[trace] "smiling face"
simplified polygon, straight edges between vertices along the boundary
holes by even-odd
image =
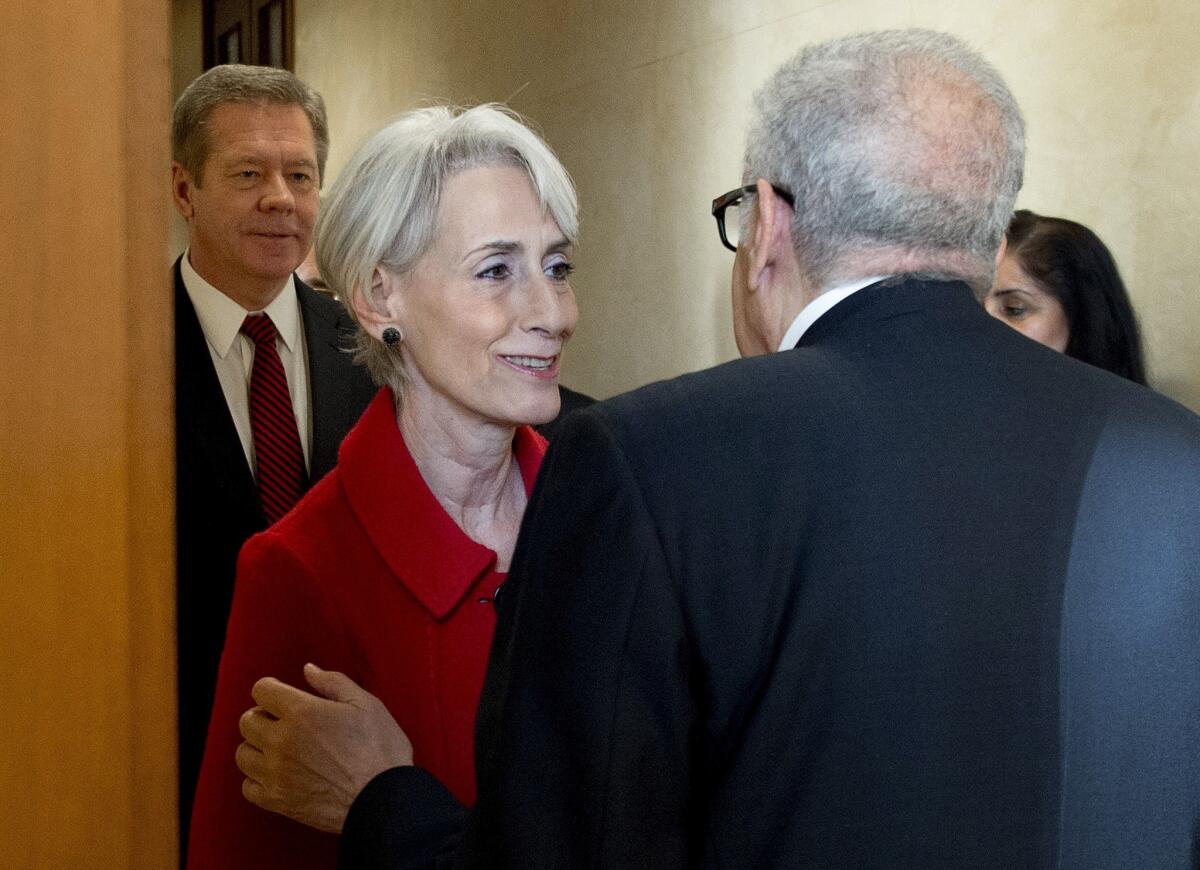
[[[562,350],[576,326],[577,308],[570,282],[572,246],[539,201],[526,171],[505,166],[466,169],[450,177],[443,187],[434,242],[407,273],[383,272],[384,292],[403,337],[401,349],[409,379],[404,402],[411,407],[505,426],[544,423],[556,417],[559,407],[558,376]]]
[[[1007,253],[1001,260],[997,269],[995,284],[984,300],[985,307],[989,314],[1006,323],[1028,337],[1060,352],[1065,352],[1070,336],[1070,329],[1066,313],[1059,299],[1040,287],[1022,268],[1015,254]]]
[[[230,103],[218,106],[208,118],[210,149],[198,182],[177,162],[173,167],[173,190],[176,206],[189,223],[189,260],[201,277],[249,310],[261,309],[275,297],[309,250],[318,206],[319,184],[315,142],[311,124],[301,107]]]

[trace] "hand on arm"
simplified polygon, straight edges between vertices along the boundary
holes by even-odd
[[[257,706],[242,715],[239,725],[244,741],[236,752],[237,764],[245,776],[243,795],[254,804],[323,831],[341,832],[348,811],[356,796],[376,775],[392,767],[412,765],[412,744],[380,701],[344,675],[306,664],[303,674],[316,695],[267,677],[255,683],[252,694]]]

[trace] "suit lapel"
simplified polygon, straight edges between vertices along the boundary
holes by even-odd
[[[297,278],[295,283],[304,325],[305,340],[308,357],[312,424],[311,465],[310,479],[315,482],[336,465],[339,443],[357,415],[356,409],[352,407],[352,396],[345,374],[350,364],[345,348],[351,326],[344,322],[339,307],[322,298],[313,290]]]
[[[178,260],[175,265],[176,383],[176,406],[178,457],[181,473],[215,475],[223,490],[226,486],[243,503],[257,505],[257,491],[244,451],[215,370],[204,334],[183,283]]]

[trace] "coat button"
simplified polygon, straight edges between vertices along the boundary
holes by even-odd
[[[481,597],[477,599],[477,603],[482,604],[486,604],[491,603],[497,605],[501,591],[503,587],[503,584],[499,584],[495,589],[490,597]]]

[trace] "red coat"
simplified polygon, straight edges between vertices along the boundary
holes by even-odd
[[[434,498],[411,457],[396,424],[391,392],[382,389],[341,446],[338,465],[285,518],[247,543],[240,556],[236,588],[192,818],[188,868],[334,868],[337,839],[258,808],[244,800],[234,754],[239,743],[238,718],[253,703],[249,690],[265,674],[307,689],[301,670],[306,661],[343,672],[381,699],[412,741],[416,764],[431,771],[464,803],[474,803],[473,737],[475,714],[495,623],[492,595],[506,575],[494,571],[495,552],[469,539]],[[532,488],[547,442],[525,426],[517,431],[513,447],[528,492]]]

